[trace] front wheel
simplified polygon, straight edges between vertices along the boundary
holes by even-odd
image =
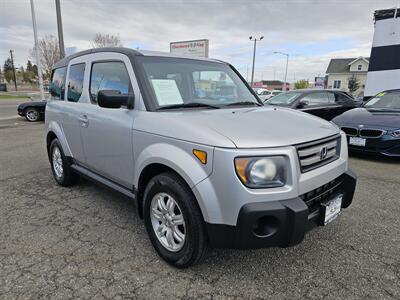
[[[145,225],[151,241],[158,254],[168,263],[178,268],[185,268],[197,263],[203,259],[207,251],[207,238],[204,226],[204,221],[198,206],[196,200],[187,184],[178,176],[172,172],[158,175],[151,179],[145,190],[144,197],[144,217]]]
[[[38,110],[34,108],[27,108],[25,111],[25,117],[27,121],[32,122],[36,122],[40,119],[40,115]]]

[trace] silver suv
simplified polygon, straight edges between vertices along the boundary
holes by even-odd
[[[80,176],[88,177],[134,199],[139,215],[143,219],[151,241],[159,255],[170,264],[183,269],[203,259],[208,247],[255,248],[276,246],[285,247],[300,243],[309,229],[317,225],[325,225],[336,218],[352,201],[356,183],[355,175],[349,170],[346,137],[335,125],[316,117],[286,108],[262,106],[257,96],[235,69],[227,63],[209,59],[177,57],[166,53],[139,51],[123,48],[103,48],[84,51],[65,58],[54,66],[50,91],[53,99],[46,105],[47,148],[53,174],[57,184],[69,186],[77,182]]]

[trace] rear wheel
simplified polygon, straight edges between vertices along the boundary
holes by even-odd
[[[39,111],[35,108],[27,108],[25,111],[25,118],[30,122],[35,122],[39,120],[40,118]]]
[[[204,258],[208,248],[207,239],[203,218],[194,196],[184,180],[172,172],[168,172],[155,176],[148,184],[145,190],[144,197],[144,219],[147,231],[154,247],[158,253],[165,261],[174,266],[180,268],[185,268],[199,262]]]
[[[76,183],[79,179],[79,175],[74,172],[73,171],[69,163],[62,150],[62,148],[58,140],[59,139],[54,139],[51,143],[49,149],[49,157],[51,165],[53,176],[57,183],[62,186],[70,186]]]

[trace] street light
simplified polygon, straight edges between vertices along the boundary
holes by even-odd
[[[285,92],[288,89],[286,88],[287,82],[287,74],[288,66],[289,54],[287,53],[276,51],[272,52],[275,54],[279,54],[287,56],[286,57],[286,68],[285,72],[284,87]]]
[[[249,39],[250,41],[254,41],[253,59],[252,70],[251,83],[251,87],[253,87],[254,74],[255,64],[255,60],[256,48],[257,38],[252,36],[250,36]],[[264,37],[265,36],[261,36],[258,40],[259,41],[261,41]]]

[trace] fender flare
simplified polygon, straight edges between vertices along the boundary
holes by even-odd
[[[50,121],[47,127],[46,142],[47,145],[47,138],[50,133],[51,132],[55,134],[61,145],[65,156],[70,157],[72,157],[72,153],[70,149],[64,133],[61,127],[58,123],[54,121]]]

